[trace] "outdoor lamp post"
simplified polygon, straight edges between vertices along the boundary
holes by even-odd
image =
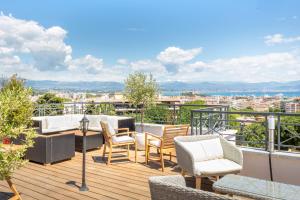
[[[85,113],[84,116],[80,122],[81,128],[83,135],[83,143],[82,152],[83,156],[82,165],[82,184],[79,190],[82,191],[87,191],[89,190],[86,184],[86,178],[85,174],[86,170],[86,134],[88,130],[89,122],[88,118],[87,120]]]

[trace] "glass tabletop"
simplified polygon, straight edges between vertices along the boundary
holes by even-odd
[[[213,187],[216,191],[221,192],[238,195],[250,197],[256,199],[275,199],[296,200],[300,200],[300,186],[292,185],[264,180],[248,177],[236,175],[227,175],[221,179],[213,184]]]

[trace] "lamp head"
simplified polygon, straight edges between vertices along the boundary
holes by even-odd
[[[87,132],[88,130],[89,125],[89,121],[86,116],[85,113],[81,121],[80,122],[81,128],[83,132]]]

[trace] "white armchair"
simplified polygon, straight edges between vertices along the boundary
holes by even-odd
[[[201,177],[212,177],[214,176],[218,178],[226,174],[235,174],[240,172],[242,168],[243,164],[243,155],[240,149],[223,138],[217,135],[202,135],[198,136],[181,136],[174,138],[175,145],[178,165],[181,167],[183,176],[186,173],[196,177],[196,188],[200,189],[201,185]]]

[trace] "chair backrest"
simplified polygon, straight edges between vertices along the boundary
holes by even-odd
[[[164,125],[163,140],[163,148],[174,148],[174,137],[181,136],[186,136],[188,132],[189,126],[190,125],[166,125],[165,127]]]
[[[111,140],[111,139],[114,134],[115,133],[111,133],[110,130],[108,122],[102,121],[100,121],[101,126],[102,130],[102,133],[106,142],[112,141]]]

